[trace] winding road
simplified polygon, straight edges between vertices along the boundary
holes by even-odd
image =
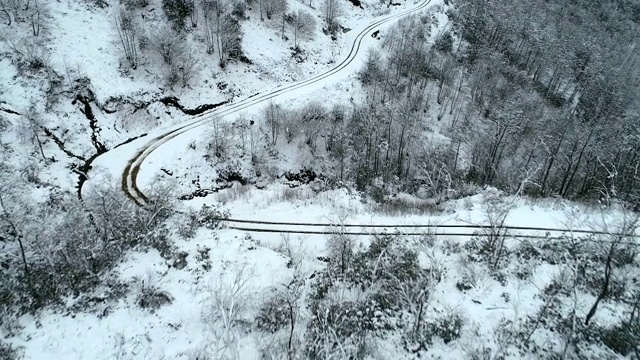
[[[422,0],[410,9],[375,20],[355,36],[348,54],[340,63],[329,71],[300,82],[280,86],[270,91],[252,96],[236,103],[230,103],[196,116],[189,122],[182,124],[154,137],[136,151],[134,156],[130,158],[121,175],[121,190],[142,208],[148,206],[150,201],[138,185],[138,177],[146,159],[156,150],[181,134],[194,130],[214,120],[254,107],[262,105],[266,101],[275,100],[286,95],[290,95],[295,91],[312,91],[325,85],[339,80],[359,69],[362,63],[357,59],[362,59],[366,50],[365,39],[369,38],[383,26],[389,25],[405,16],[426,9],[432,0]],[[471,236],[477,231],[486,231],[488,227],[484,225],[435,225],[431,224],[421,225],[366,225],[350,224],[338,229],[330,224],[312,223],[269,222],[258,219],[231,219],[224,219],[229,228],[244,231],[307,234],[327,234],[344,233],[346,229],[356,229],[355,231],[347,230],[350,235],[370,235],[384,231],[394,231],[409,235],[421,235],[425,234],[455,236]],[[576,230],[553,228],[515,227],[505,226],[501,229],[508,231],[510,235],[526,238],[562,239],[568,233],[597,235],[602,232],[590,230]]]
[[[337,66],[326,72],[303,81],[278,87],[271,91],[248,98],[236,103],[225,105],[205,113],[198,115],[196,119],[175,129],[166,132],[152,139],[131,158],[122,175],[122,190],[134,201],[141,206],[147,205],[148,199],[137,185],[137,177],[146,158],[154,151],[176,137],[184,133],[200,127],[215,119],[234,114],[270,100],[274,100],[280,96],[315,85],[325,85],[335,79],[340,79],[344,74],[358,69],[358,67],[349,65],[359,65],[355,60],[362,55],[363,45],[363,40],[369,37],[383,25],[387,25],[401,18],[424,9],[430,4],[431,0],[423,0],[414,7],[396,14],[387,16],[374,21],[357,34],[351,46],[350,52]]]

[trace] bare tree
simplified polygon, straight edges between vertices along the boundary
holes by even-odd
[[[220,30],[221,20],[222,15],[228,11],[230,5],[228,1],[224,0],[201,0],[200,5],[202,10],[204,26],[203,30],[205,37],[205,43],[207,47],[207,53],[212,55],[215,51],[217,46],[217,39],[216,34],[218,34]]]
[[[489,223],[481,229],[484,236],[482,251],[486,253],[489,257],[490,265],[492,269],[496,269],[501,259],[505,253],[505,242],[508,230],[505,227],[506,220],[513,206],[508,204],[497,198],[490,198],[485,200],[486,221]]]
[[[224,359],[239,359],[239,339],[241,332],[237,327],[242,318],[247,305],[247,290],[248,284],[253,275],[252,271],[245,266],[247,265],[241,265],[233,274],[216,279],[215,283],[211,286],[208,306],[203,313],[203,319],[217,340],[216,346],[217,358]]]
[[[262,0],[265,14],[270,21],[274,15],[282,14],[286,12],[288,5],[287,0]]]
[[[599,241],[601,255],[604,260],[603,279],[601,288],[594,303],[585,317],[585,325],[588,325],[595,314],[600,303],[610,295],[610,285],[615,269],[618,264],[619,259],[624,258],[624,252],[629,251],[627,248],[629,242],[633,242],[634,237],[639,226],[639,219],[637,215],[624,214],[618,223],[611,226],[604,221],[604,226],[606,235],[601,235]]]
[[[287,19],[287,12],[289,8],[288,0],[284,0],[283,4],[281,4],[279,11],[281,15],[282,23],[282,31],[281,38],[285,40],[285,23]]]
[[[168,26],[161,26],[153,35],[153,46],[160,55],[166,64],[171,65],[185,52],[184,39],[181,39],[179,35],[172,29]]]
[[[355,247],[355,240],[353,236],[349,234],[348,228],[344,226],[348,216],[347,211],[339,211],[331,222],[333,223],[329,230],[333,233],[327,241],[327,246],[330,257],[338,265],[339,269],[342,274],[346,273],[351,266],[354,255]]]
[[[298,37],[311,37],[315,29],[316,24],[315,19],[312,15],[305,11],[300,9],[293,15],[294,41],[294,47],[297,47],[297,43]]]
[[[42,118],[35,108],[35,105],[31,105],[27,110],[23,112],[23,116],[27,123],[27,127],[29,134],[27,138],[35,143],[43,160],[46,161],[47,159],[44,152],[43,147],[43,143],[40,137],[40,132],[42,129]]]
[[[203,30],[205,37],[205,43],[207,46],[207,53],[212,54],[217,51],[220,64],[224,67],[229,58],[239,56],[241,52],[241,44],[242,32],[241,27],[237,19],[231,14],[232,8],[232,4],[227,0],[202,0],[200,3],[202,9],[204,26]]]
[[[18,242],[25,277],[29,280],[29,267],[25,251],[24,236],[21,225],[25,224],[28,218],[25,214],[17,214],[15,206],[17,202],[13,195],[19,187],[15,179],[5,182],[4,179],[0,185],[0,240],[4,241],[6,236],[10,240],[14,240]],[[4,163],[0,163],[0,169],[3,173],[8,170]]]
[[[232,15],[228,14],[223,17],[218,33],[216,33],[218,46],[218,54],[220,62],[223,67],[230,58],[236,58],[241,55],[242,51],[241,41],[242,39],[242,32],[240,24]]]
[[[305,280],[302,271],[302,258],[303,250],[299,248],[294,250],[289,236],[283,236],[281,244],[277,251],[290,259],[286,267],[293,269],[293,275],[290,281],[278,287],[275,298],[271,300],[273,304],[280,304],[285,306],[281,313],[287,320],[289,327],[287,337],[287,358],[291,360],[298,358],[296,355],[296,349],[294,346],[297,342],[295,337],[295,333],[300,315],[300,306],[299,302],[302,297]],[[274,310],[272,306],[270,310]]]
[[[282,117],[283,111],[280,105],[276,104],[271,100],[264,110],[265,123],[269,133],[269,137],[271,145],[275,146],[277,142],[279,133],[280,133],[282,124]]]
[[[114,23],[118,36],[119,41],[125,57],[129,64],[134,69],[136,69],[138,65],[138,38],[140,29],[136,21],[134,14],[123,7],[120,7],[117,11],[114,17]]]
[[[189,83],[199,72],[198,61],[196,57],[191,51],[184,51],[179,57],[178,61],[179,67],[178,67],[180,79],[182,87],[186,87]]]
[[[216,118],[209,122],[210,126],[210,135],[212,139],[208,145],[210,153],[210,158],[227,158],[229,151],[231,147],[231,127],[227,122],[222,122],[220,118]]]
[[[452,172],[447,164],[447,154],[444,153],[450,149],[426,149],[420,159],[417,166],[419,173],[415,176],[423,182],[428,195],[434,199],[437,205],[446,199],[452,187],[453,180],[451,174]],[[434,145],[425,145],[432,147]]]
[[[50,16],[49,9],[46,3],[42,4],[37,0],[34,0],[34,6],[29,15],[33,36],[39,36],[42,29],[46,27],[46,23]]]
[[[343,11],[339,0],[324,0],[323,5],[323,10],[326,29],[328,32],[332,33],[336,32],[338,27],[335,21],[337,17],[341,16]]]

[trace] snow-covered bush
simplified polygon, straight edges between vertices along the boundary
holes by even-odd
[[[289,311],[286,299],[277,292],[273,297],[269,298],[261,307],[255,320],[255,324],[258,329],[265,332],[274,333],[287,326],[289,322]]]
[[[166,16],[168,20],[172,22],[174,29],[179,30],[183,30],[185,26],[187,20],[195,10],[194,2],[187,0],[162,0],[162,7]]]
[[[220,228],[224,219],[228,218],[229,214],[228,210],[223,210],[218,206],[204,204],[200,210],[198,216],[198,221],[199,225],[211,230],[215,230]]]
[[[335,356],[340,359],[353,358],[363,358],[371,351],[371,331],[389,326],[386,322],[387,317],[383,312],[376,310],[372,303],[363,300],[355,301],[344,299],[328,299],[311,304],[311,320],[307,328],[306,341],[306,353],[309,358],[331,358]]]
[[[185,239],[192,239],[195,237],[197,229],[199,228],[199,212],[194,210],[189,210],[189,211],[179,216],[179,219],[176,223],[176,230],[179,236]]]
[[[24,246],[23,257],[17,248],[8,252],[9,268],[13,269],[2,281],[2,293],[12,293],[11,297],[3,296],[3,302],[13,302],[4,306],[20,313],[34,311],[49,304],[59,303],[62,297],[69,295],[78,295],[91,289],[102,282],[102,275],[116,264],[127,250],[137,247],[143,248],[154,247],[161,249],[168,247],[166,230],[162,230],[164,222],[169,215],[172,197],[167,190],[160,196],[152,196],[152,206],[148,209],[139,208],[117,189],[105,188],[86,193],[82,203],[73,197],[31,209],[12,208],[7,205],[7,200],[18,201],[5,197],[5,219],[22,219],[13,223]]]
[[[137,293],[136,296],[136,304],[142,308],[147,309],[153,312],[165,304],[170,304],[173,300],[170,294],[158,287],[156,275],[148,271],[144,276],[136,278],[134,288]]]
[[[43,70],[51,70],[50,55],[45,46],[39,41],[31,39],[16,39],[14,40],[9,40],[8,43],[12,51],[14,56],[12,60],[16,64],[18,69],[21,74],[31,74]]]
[[[461,331],[465,321],[464,315],[458,311],[454,310],[449,310],[446,314],[436,320],[437,321],[426,323],[425,329],[426,337],[438,337],[446,344],[455,340],[461,336]]]
[[[0,340],[0,359],[3,360],[18,360],[24,357],[22,355],[20,351],[20,350],[14,347],[10,344],[4,342],[4,341]]]
[[[611,328],[602,331],[601,340],[606,346],[623,356],[635,356],[636,359],[640,359],[640,321],[637,320],[632,322],[624,322]]]
[[[170,231],[166,226],[162,225],[150,232],[144,239],[140,244],[144,247],[150,247],[158,250],[161,255],[166,258],[170,256],[174,252],[173,243],[170,237]]]

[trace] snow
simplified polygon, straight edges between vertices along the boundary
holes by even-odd
[[[143,161],[137,185],[146,190],[158,177],[174,183],[178,192],[189,193],[195,188],[191,182],[199,174],[204,187],[213,183],[217,170],[203,158],[205,138],[211,135],[211,120],[223,113],[219,121],[234,122],[240,113],[255,119],[266,103],[249,97],[255,93],[268,94],[292,83],[324,73],[345,58],[356,35],[371,21],[372,10],[364,16],[349,8],[343,19],[354,29],[333,43],[317,27],[315,40],[302,43],[312,59],[299,65],[290,59],[289,43],[279,38],[277,22],[245,22],[243,46],[256,65],[234,64],[223,72],[215,65],[203,64],[202,76],[188,89],[165,90],[158,79],[163,70],[149,61],[150,74],[140,69],[125,77],[119,70],[120,56],[105,45],[111,40],[109,19],[114,9],[87,9],[85,4],[60,3],[51,9],[59,27],[51,35],[52,60],[58,69],[79,64],[89,78],[99,103],[116,96],[152,98],[159,94],[177,94],[187,107],[235,98],[233,102],[195,120],[160,104],[151,105],[145,118],[134,118],[126,129],[119,125],[119,119],[94,107],[102,129],[101,136],[111,150],[95,159],[86,188],[106,182],[119,183],[122,172],[134,154],[159,135],[188,126],[188,130],[160,146]],[[200,229],[194,239],[185,240],[172,233],[176,248],[187,253],[187,267],[178,270],[156,250],[129,253],[109,275],[132,289],[123,297],[105,305],[106,315],[89,312],[64,312],[47,309],[34,316],[28,314],[18,319],[23,329],[8,341],[24,348],[26,359],[147,359],[152,358],[187,359],[201,349],[220,351],[217,325],[205,316],[213,305],[212,295],[222,288],[233,285],[235,275],[243,273],[248,282],[240,297],[247,305],[241,316],[250,322],[272,287],[291,281],[292,272],[281,249],[285,236],[277,233],[247,233],[227,228],[215,231]],[[346,189],[316,191],[306,184],[294,189],[278,181],[261,189],[238,185],[215,194],[183,202],[183,206],[198,209],[207,204],[223,204],[233,218],[277,221],[364,224],[423,224],[446,225],[486,224],[486,199],[497,197],[510,208],[506,225],[581,229],[592,230],[623,216],[620,209],[590,207],[561,200],[540,200],[505,196],[492,189],[442,204],[440,213],[390,216],[375,211],[370,201]],[[522,321],[543,305],[538,293],[562,270],[562,265],[539,264],[528,281],[509,276],[507,286],[502,286],[486,270],[447,248],[448,244],[465,244],[467,237],[448,237],[419,255],[422,265],[447,267],[446,279],[435,288],[427,317],[433,318],[454,308],[463,312],[470,329],[457,343],[435,345],[427,356],[446,358],[466,358],[479,339],[488,344],[496,344],[495,332],[503,320]],[[365,35],[362,49],[350,64],[317,83],[259,99],[270,100],[294,108],[313,100],[325,104],[340,102],[347,105],[359,96],[354,73],[361,68],[368,49],[380,41]],[[44,117],[59,134],[69,127],[68,150],[86,156],[93,152],[87,134],[87,120],[66,100]],[[293,247],[302,254],[302,272],[305,279],[324,266],[316,257],[327,254],[326,235],[289,235]],[[43,93],[17,84],[15,68],[2,58],[0,79],[8,84],[3,96],[13,109],[24,109]],[[169,294],[173,301],[154,311],[140,308],[135,302],[143,279]],[[70,163],[67,159],[45,170],[42,176],[71,191],[76,176],[63,169]],[[253,334],[239,332],[238,359],[258,359],[258,345],[265,340]],[[285,155],[272,171],[278,174],[308,161],[307,156],[285,146],[279,151]],[[603,306],[595,319],[604,324],[616,323],[621,317],[619,308]],[[399,338],[381,340],[379,349],[387,358],[398,357]],[[456,288],[457,280],[472,275],[478,282],[464,294]],[[215,84],[222,79],[233,89],[233,95],[220,93]],[[149,135],[115,148],[118,143],[144,132]],[[401,193],[401,200],[418,203],[423,200]],[[44,198],[47,190],[38,188],[32,197]],[[204,247],[210,248],[208,260],[199,258]],[[581,301],[589,305],[595,298],[586,293]],[[357,238],[358,246],[366,246],[370,238]],[[445,27],[445,15],[437,13],[438,22]],[[537,333],[535,338],[544,340],[555,336]],[[170,179],[160,168],[170,169],[175,175]],[[293,9],[308,7],[293,1]],[[396,14],[411,4],[392,9]],[[301,227],[308,230],[325,230],[321,227]],[[56,151],[49,142],[45,151]],[[79,300],[71,298],[69,306]],[[79,21],[60,21],[66,18]]]
[[[332,76],[316,75],[323,80],[312,82],[315,77],[307,77],[305,81],[299,82],[300,86],[275,85],[279,83],[267,82],[266,87],[263,83],[260,88],[253,88],[248,85],[252,78],[235,81],[233,77],[227,83],[234,84],[242,84],[242,88],[249,88],[248,94],[256,94],[251,90],[260,91],[260,95],[256,97],[249,96],[242,100],[221,106],[214,111],[194,120],[186,122],[178,120],[172,121],[178,125],[152,130],[147,137],[134,141],[104,155],[97,158],[94,164],[97,173],[107,173],[110,178],[118,178],[119,172],[127,165],[125,159],[130,159],[135,152],[143,148],[145,143],[149,143],[151,139],[178,129],[183,129],[178,136],[171,138],[172,146],[164,146],[153,152],[143,167],[139,180],[143,184],[154,179],[155,175],[150,178],[146,177],[145,173],[154,173],[160,168],[154,159],[166,159],[170,156],[176,156],[176,150],[186,146],[201,134],[201,127],[211,121],[215,121],[221,117],[225,121],[229,121],[239,113],[254,116],[259,113],[264,106],[266,101],[291,105],[312,97],[324,102],[335,94],[331,91],[327,92],[326,88],[333,85],[340,89],[344,83],[352,83],[354,74],[362,67],[367,53],[366,49],[376,45],[377,40],[369,36],[363,36],[361,50],[352,55],[348,53],[351,48],[343,46],[341,52],[337,54],[332,53],[332,59],[346,59],[349,54],[352,61],[336,70],[326,72]],[[340,40],[340,44],[352,44],[360,32],[368,26],[368,22],[364,18],[355,17],[354,28],[346,34],[345,38]],[[287,68],[281,63],[272,63],[258,64],[258,67],[283,70]],[[327,63],[326,67],[318,66],[319,60],[313,63],[313,69],[325,70],[341,62]],[[391,26],[394,22],[389,22],[375,28],[383,30]],[[264,38],[259,40],[247,40],[249,44],[264,43]],[[326,48],[321,44],[316,44],[313,48]],[[328,95],[323,99],[317,99],[319,94]],[[145,170],[146,166],[153,166],[152,171]],[[327,39],[317,34],[316,39]],[[105,180],[97,179],[98,183]],[[403,9],[396,9],[397,13]],[[254,33],[250,31],[249,36]]]
[[[101,318],[91,313],[64,314],[48,311],[39,314],[36,321],[27,315],[20,320],[24,327],[19,339],[14,339],[15,345],[26,345],[26,359],[54,358],[59,359],[112,359],[119,355],[132,359],[146,359],[150,356],[178,358],[207,344],[211,346],[213,333],[203,314],[211,305],[210,294],[219,282],[233,282],[234,275],[244,269],[250,284],[244,294],[249,306],[244,315],[249,319],[268,295],[268,288],[288,282],[292,271],[286,267],[287,257],[276,251],[282,244],[282,236],[278,234],[249,234],[229,229],[216,231],[200,230],[193,240],[176,240],[177,249],[188,253],[186,269],[180,270],[172,267],[154,250],[130,253],[113,272],[119,279],[135,288],[140,279],[151,279],[160,289],[169,293],[174,301],[153,312],[135,306],[135,291],[113,304],[107,316]],[[447,268],[446,279],[436,289],[431,298],[427,319],[455,309],[462,311],[469,324],[487,341],[503,319],[522,321],[540,308],[542,301],[537,295],[561,270],[563,266],[544,264],[535,268],[532,278],[526,281],[510,278],[506,287],[501,285],[488,274],[487,270],[454,254],[448,255],[437,245],[428,257],[423,253],[422,261],[425,266],[435,260]],[[480,224],[484,217],[479,209],[463,207],[464,199],[447,204],[454,213],[444,215],[395,217],[372,215],[357,197],[340,189],[316,195],[304,189],[293,189],[300,193],[299,199],[279,199],[283,185],[273,184],[264,190],[248,189],[239,197],[225,203],[235,217],[282,221],[335,221],[340,209],[345,209],[350,215],[348,223],[435,223],[459,219]],[[521,199],[513,211],[513,221],[533,226],[558,225],[566,215],[564,211],[543,205],[532,205]],[[326,254],[325,237],[290,235],[291,242],[302,250],[305,278],[320,267],[314,256]],[[241,359],[257,358],[256,339],[249,333],[241,336]],[[460,345],[435,346],[432,354],[442,351],[458,358],[464,357],[463,344],[477,338],[460,339]],[[477,280],[476,285],[464,294],[456,289],[456,281],[470,271]],[[621,316],[619,310],[603,308],[596,318],[601,323],[608,323]],[[199,248],[209,247],[211,270],[204,270],[202,260],[196,260]],[[215,201],[215,196],[190,201],[194,207]],[[584,305],[593,303],[594,296],[583,296],[580,301]],[[585,218],[594,213],[583,209],[582,214]],[[358,242],[366,244],[367,238],[359,238]],[[537,334],[542,339],[547,337]]]
[[[206,308],[212,306],[209,298],[216,282],[232,282],[234,272],[246,265],[249,284],[246,297],[255,299],[263,297],[264,288],[283,282],[287,272],[282,270],[286,261],[281,255],[263,247],[252,248],[249,242],[224,234],[214,234],[201,232],[197,238],[179,244],[181,250],[189,252],[188,265],[184,270],[170,269],[157,251],[130,254],[114,272],[124,281],[134,284],[152,273],[157,280],[156,285],[174,298],[172,304],[160,308],[153,313],[139,309],[134,303],[135,299],[130,295],[116,303],[108,316],[101,318],[93,314],[81,313],[70,315],[48,312],[39,315],[37,321],[24,317],[24,342],[15,342],[26,346],[25,358],[30,359],[112,359],[118,356],[133,359],[140,359],[152,356],[176,358],[206,342],[211,334],[203,315]],[[198,245],[210,247],[211,270],[203,271],[201,262],[194,260]],[[219,237],[220,241],[212,242],[212,237]]]

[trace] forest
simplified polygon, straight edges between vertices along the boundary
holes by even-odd
[[[640,99],[637,95],[640,82],[640,52],[637,41],[640,22],[640,5],[631,1],[599,2],[587,1],[545,1],[521,2],[461,0],[452,4],[447,13],[449,23],[436,32],[437,20],[427,13],[406,18],[384,35],[381,50],[372,50],[358,76],[366,94],[365,101],[330,109],[316,104],[274,117],[272,106],[265,110],[268,132],[273,133],[287,121],[288,141],[299,131],[312,152],[327,155],[332,161],[330,174],[336,179],[353,183],[361,191],[386,194],[400,190],[414,192],[419,188],[426,189],[426,196],[443,200],[467,183],[493,186],[516,194],[609,202],[619,200],[635,208],[639,205],[638,188]]]

